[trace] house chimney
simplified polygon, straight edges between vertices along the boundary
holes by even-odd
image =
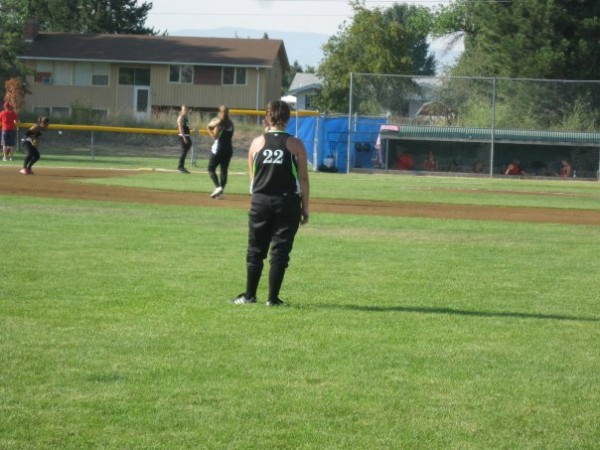
[[[24,42],[30,43],[34,41],[38,35],[40,27],[38,20],[30,19],[25,22],[24,31]]]

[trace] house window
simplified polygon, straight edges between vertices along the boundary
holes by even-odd
[[[246,85],[246,68],[238,68],[224,67],[223,72],[222,85]]]
[[[50,116],[50,108],[48,107],[35,107],[34,106],[33,111],[36,116]]]
[[[93,119],[98,120],[104,120],[108,118],[108,110],[106,109],[92,109],[91,114]]]
[[[119,85],[127,85],[150,86],[150,69],[135,68],[119,67]]]
[[[52,107],[52,117],[55,118],[68,118],[70,115],[70,109],[67,107]]]
[[[222,77],[222,71],[221,67],[207,66],[194,66],[194,84],[199,85],[221,85]]]
[[[70,86],[107,86],[109,82],[108,74],[109,70],[108,64],[100,63],[77,62],[73,63],[69,62],[52,62],[38,61],[36,65],[34,78],[34,82],[38,84]]]
[[[94,86],[108,86],[109,82],[109,65],[105,63],[93,63],[92,66],[92,71],[91,84]]]
[[[88,86],[91,84],[92,70],[92,63],[76,63],[74,66],[74,85],[79,86]]]
[[[305,109],[314,109],[316,106],[316,102],[317,96],[315,95],[306,95],[305,98],[305,106],[304,104]]]
[[[173,83],[180,83],[191,84],[193,79],[194,71],[194,67],[191,65],[170,65],[170,70],[169,81]]]
[[[74,73],[73,63],[69,62],[56,62],[54,66],[54,70],[53,79],[55,85],[62,86],[69,86],[73,85],[73,77]]]

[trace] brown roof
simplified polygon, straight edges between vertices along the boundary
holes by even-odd
[[[21,53],[20,59],[80,60],[91,61],[141,63],[175,63],[232,66],[250,66],[271,67],[279,57],[285,70],[289,65],[283,41],[271,39],[247,39],[133,35],[58,33],[43,32],[39,34],[32,43],[25,44]]]

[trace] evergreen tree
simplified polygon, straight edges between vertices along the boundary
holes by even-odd
[[[452,73],[456,75],[518,77],[596,80],[600,79],[600,39],[600,2],[589,0],[555,0],[551,1],[529,0],[516,0],[509,2],[494,2],[479,0],[457,0],[437,13],[436,26],[438,34],[459,33],[465,36],[465,49]]]
[[[153,3],[144,1],[138,6],[138,0],[26,0],[35,18],[39,20],[41,29],[47,31],[90,33],[128,34],[157,34],[155,29],[144,26]]]

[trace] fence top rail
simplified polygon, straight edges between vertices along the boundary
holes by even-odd
[[[82,125],[60,124],[50,124],[48,129],[52,130],[81,131],[111,132],[116,133],[148,134],[161,135],[178,135],[178,130],[141,128],[131,127],[102,126],[98,125]],[[36,124],[29,122],[21,122],[17,125],[21,128],[30,127]],[[208,130],[191,130],[192,133],[198,132],[200,134],[208,134]]]
[[[537,131],[527,130],[511,130],[483,128],[445,127],[411,126],[404,126],[400,125],[399,131],[381,130],[381,139],[407,139],[411,138],[424,139],[448,139],[466,141],[489,141],[493,138],[496,141],[538,143],[554,144],[561,143],[576,145],[587,145],[600,146],[600,133],[594,132]]]
[[[352,72],[351,75],[357,76],[380,77],[389,77],[417,79],[452,79],[494,81],[492,80],[505,81],[516,81],[539,82],[563,83],[600,84],[600,80],[581,80],[559,79],[524,78],[496,77],[470,76],[452,76],[418,75],[391,74],[373,73],[366,73]]]

